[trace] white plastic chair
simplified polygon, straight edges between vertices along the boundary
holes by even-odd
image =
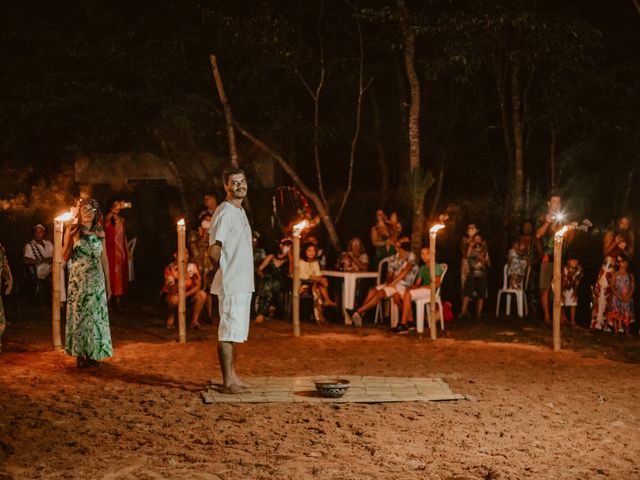
[[[496,316],[499,316],[502,295],[506,295],[506,316],[510,315],[511,309],[511,304],[512,296],[515,296],[518,316],[521,317],[527,315],[527,304],[525,295],[525,291],[527,287],[529,278],[530,270],[529,266],[527,266],[523,287],[522,289],[509,288],[507,271],[509,266],[505,263],[503,271],[503,287],[498,291],[496,303]]]
[[[386,257],[379,262],[378,266],[378,270],[377,285],[385,283],[386,278],[383,277],[383,272],[386,277],[386,272],[385,265],[388,269],[388,264],[392,257]],[[383,299],[376,307],[374,319],[374,324],[377,324],[379,319],[383,323],[385,314],[384,316],[385,301],[388,299]]]
[[[418,299],[414,301],[416,305],[416,327],[418,333],[424,333],[424,312],[427,311],[427,321],[430,322],[430,316],[429,299]],[[443,309],[440,292],[443,280],[448,269],[448,265],[444,263],[440,263],[442,271],[440,278],[440,284],[436,290],[436,302],[438,309],[438,318],[439,316],[441,330],[444,330],[444,326]],[[396,305],[392,303],[392,327],[397,326],[399,313]],[[436,317],[436,324],[438,319]]]

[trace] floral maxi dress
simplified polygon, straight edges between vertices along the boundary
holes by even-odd
[[[66,340],[65,349],[68,354],[76,356],[85,356],[94,360],[101,360],[112,355],[112,350],[105,283],[105,278],[101,267],[102,239],[94,235],[82,235],[79,242],[74,246],[71,259],[72,265],[70,270],[67,301],[66,330]]]

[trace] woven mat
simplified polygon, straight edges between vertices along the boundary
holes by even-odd
[[[256,377],[245,380],[253,386],[246,392],[234,395],[220,393],[220,381],[212,381],[210,387],[201,394],[205,403],[352,403],[415,402],[456,400],[465,399],[464,395],[454,394],[446,382],[439,378],[397,377],[384,377],[343,375],[338,377],[323,376],[285,377]],[[349,380],[350,386],[341,398],[324,398],[315,389],[315,380],[325,380],[329,378],[337,378]]]

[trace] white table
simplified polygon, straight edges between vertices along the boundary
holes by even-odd
[[[355,305],[355,296],[357,280],[366,278],[377,279],[379,273],[375,272],[351,272],[335,271],[323,270],[321,275],[328,277],[343,278],[343,284],[342,301],[344,309],[353,309]]]

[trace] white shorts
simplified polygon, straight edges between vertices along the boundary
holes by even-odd
[[[386,298],[392,297],[395,293],[397,293],[401,295],[403,294],[406,288],[404,284],[398,284],[397,283],[395,287],[387,286],[386,284],[382,284],[375,287],[378,291],[382,290],[385,292]]]
[[[563,290],[562,293],[562,305],[565,306],[577,306],[577,300],[573,297],[574,292],[572,288],[567,290]]]
[[[411,300],[419,300],[423,299],[427,301],[428,302],[430,298],[431,290],[430,292],[430,287],[419,287],[421,288],[416,288],[409,291],[410,292]]]
[[[218,332],[218,341],[241,343],[245,342],[248,338],[251,308],[251,303],[252,293],[244,293],[240,294],[226,295],[218,294],[220,320]]]

